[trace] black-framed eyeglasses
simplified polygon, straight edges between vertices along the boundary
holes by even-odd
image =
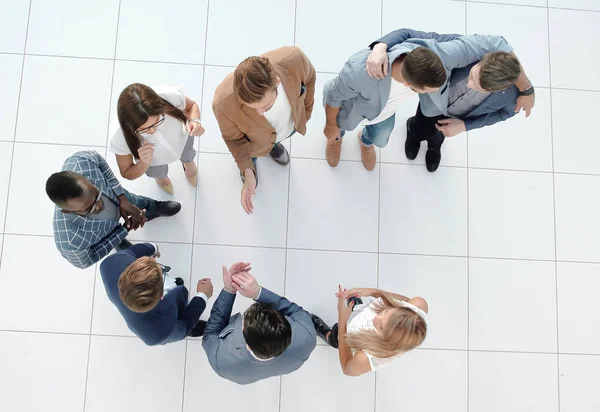
[[[89,211],[82,215],[86,217],[91,215],[97,210],[98,206],[99,203],[102,197],[102,191],[100,190],[98,190],[98,194],[96,199],[93,204],[90,208]]]
[[[165,116],[161,114],[161,117],[157,122],[150,126],[140,130],[136,130],[136,132],[140,134],[147,133],[150,129],[155,128],[162,124],[165,120]]]

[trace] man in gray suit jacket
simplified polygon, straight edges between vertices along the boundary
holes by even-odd
[[[494,36],[479,36],[480,37],[495,37],[498,47],[469,64],[453,67],[443,87],[433,93],[419,94],[420,101],[415,115],[407,120],[407,138],[405,144],[405,154],[409,160],[415,159],[419,151],[421,141],[425,140],[429,143],[426,158],[427,169],[431,172],[437,171],[441,158],[441,147],[446,137],[452,137],[462,132],[484,127],[509,119],[523,108],[528,117],[535,100],[534,89],[524,72],[519,61],[503,38]],[[374,78],[384,77],[388,61],[388,51],[407,41],[411,43],[418,39],[429,39],[439,43],[454,39],[472,47],[472,38],[478,36],[442,35],[435,33],[426,33],[408,29],[399,29],[388,34],[370,45],[373,51],[367,60],[367,72]],[[442,59],[446,64],[447,60],[442,54]]]
[[[380,59],[380,69],[378,74],[369,69],[369,48],[352,55],[338,76],[324,86],[324,102],[327,118],[324,133],[328,140],[326,156],[330,165],[335,166],[339,161],[343,131],[353,129],[364,119],[375,120],[390,103],[394,82],[403,84],[419,94],[420,108],[425,117],[446,116],[448,111],[449,95],[449,83],[453,70],[463,68],[479,61],[488,53],[499,51],[511,53],[513,48],[500,36],[475,35],[471,36],[447,35],[439,35],[435,33],[425,33],[407,29],[395,31],[395,38],[382,38],[377,48],[384,48],[385,59]],[[431,147],[426,157],[428,170],[435,171],[439,164],[441,143],[436,147]],[[395,121],[393,116],[386,120],[388,125],[378,132],[386,136],[377,136],[373,143],[382,142],[385,147]],[[375,150],[366,146],[362,139],[363,164],[375,163]],[[514,85],[521,91],[526,90],[532,85],[522,71]],[[533,97],[529,97],[525,104],[529,110],[533,105]],[[396,45],[388,49],[385,40]]]
[[[259,285],[250,272],[250,263],[238,262],[228,270],[223,266],[224,287],[214,304],[204,332],[202,344],[212,368],[219,376],[239,384],[249,384],[265,378],[287,374],[299,369],[307,359],[316,346],[316,332],[312,322],[311,315],[299,306]],[[242,314],[231,315],[232,309],[237,293],[257,301]]]

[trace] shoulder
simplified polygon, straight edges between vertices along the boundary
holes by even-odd
[[[219,85],[215,91],[212,105],[214,109],[222,107],[230,106],[237,103],[237,97],[235,93],[233,85],[234,81],[233,71],[225,77]]]

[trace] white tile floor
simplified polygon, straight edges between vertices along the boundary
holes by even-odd
[[[347,411],[599,412],[600,336],[597,292],[600,287],[600,145],[593,121],[600,108],[599,0],[372,1],[348,0],[182,0],[170,3],[157,0],[0,0],[0,285],[0,410],[9,412],[58,411],[160,412],[210,410],[264,412]],[[176,197],[184,206],[176,218],[153,222],[132,237],[161,243],[165,261],[189,284],[210,275],[219,288],[220,266],[238,260],[252,260],[258,280],[332,322],[336,318],[335,286],[375,286],[429,299],[431,333],[422,348],[406,355],[378,373],[353,379],[342,376],[335,351],[321,344],[304,367],[294,374],[241,388],[217,377],[209,367],[199,341],[195,339],[151,349],[132,336],[106,297],[95,266],[83,271],[71,267],[55,250],[51,236],[52,206],[42,190],[48,174],[59,169],[65,157],[85,147],[106,154],[107,129],[120,90],[132,81],[183,85],[186,94],[200,102],[206,134],[200,140],[198,191],[188,186],[179,167],[171,167]],[[287,144],[294,160],[284,169],[267,159],[259,159],[261,178],[254,216],[246,216],[239,205],[240,184],[234,163],[221,139],[210,106],[215,87],[243,57],[293,43],[303,48],[318,70],[316,101],[321,102],[321,85],[334,76],[349,55],[390,30],[402,27],[442,32],[502,34],[512,43],[538,89],[536,106],[530,119],[522,115],[501,124],[447,140],[441,169],[433,175],[425,172],[423,157],[412,163],[403,156],[404,120],[414,112],[415,99],[402,106],[390,143],[380,154],[381,164],[370,174],[361,165],[355,134],[349,134],[339,168],[330,169],[324,160],[323,112],[317,103],[306,137],[296,136]],[[149,178],[123,184],[131,191],[167,200]],[[235,310],[243,310],[249,303],[240,298]]]

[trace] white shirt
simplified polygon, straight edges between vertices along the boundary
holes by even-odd
[[[362,123],[364,125],[370,125],[379,123],[385,120],[394,115],[399,106],[403,100],[408,98],[412,96],[416,92],[414,92],[403,84],[391,78],[391,87],[389,96],[387,101],[384,107],[379,115],[373,120]]]
[[[286,139],[294,130],[294,122],[292,116],[292,111],[290,103],[281,82],[277,88],[277,96],[273,105],[269,111],[263,113],[264,116],[275,130],[277,135],[276,142]]]
[[[169,115],[165,115],[165,121],[159,126],[154,134],[142,134],[143,139],[155,145],[152,159],[151,166],[157,166],[169,164],[180,159],[180,158],[189,135],[186,129],[186,125],[179,120]],[[112,121],[109,134],[111,137],[109,145],[109,150],[118,155],[128,155],[132,154],[128,147],[121,129],[117,117]],[[185,97],[181,87],[156,86],[152,89],[161,97],[179,109],[184,110],[186,106]]]

